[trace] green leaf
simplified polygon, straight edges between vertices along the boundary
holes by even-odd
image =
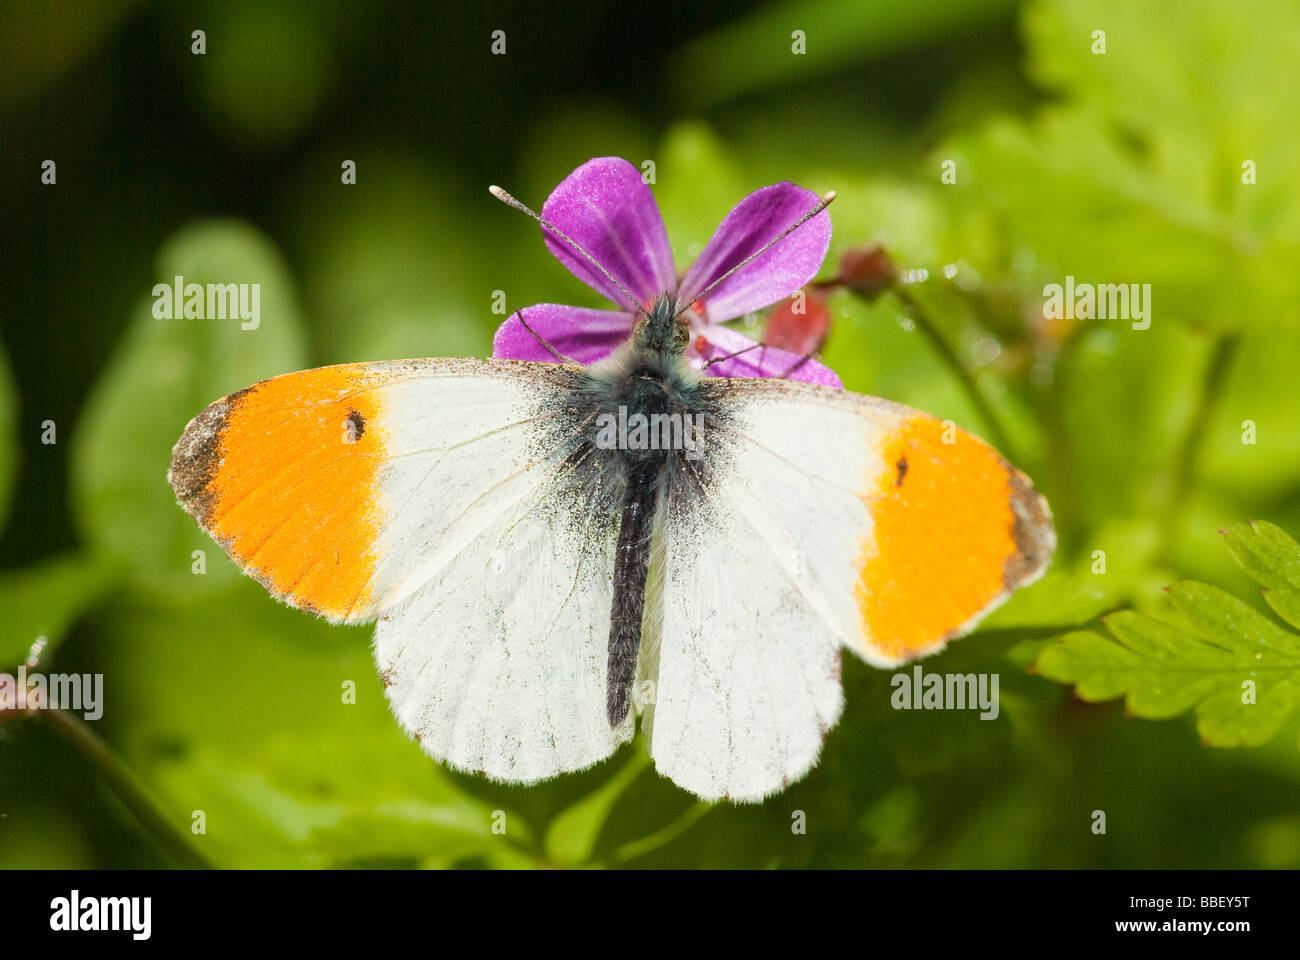
[[[590,859],[601,831],[615,803],[625,790],[649,764],[649,752],[638,747],[620,771],[608,779],[603,785],[560,813],[552,821],[545,835],[545,850],[549,859],[557,865],[573,865],[584,864]]]
[[[1074,685],[1079,698],[1095,703],[1123,696],[1130,713],[1145,718],[1170,718],[1195,708],[1199,734],[1207,744],[1217,746],[1254,746],[1270,739],[1300,704],[1300,637],[1219,588],[1193,581],[1182,581],[1169,587],[1169,598],[1184,620],[1179,625],[1132,611],[1122,611],[1103,618],[1109,636],[1089,631],[1072,632],[1041,652],[1036,665],[1040,675]],[[1272,524],[1238,524],[1226,532],[1229,548],[1246,573],[1268,588],[1268,597],[1286,597],[1279,612],[1290,621],[1298,611],[1293,605],[1300,576],[1300,545]]]
[[[1289,389],[1300,353],[1300,329],[1278,329],[1266,328],[1243,336],[1227,374],[1198,451],[1198,470],[1203,482],[1238,498],[1242,504],[1268,503],[1292,497],[1300,470],[1300,407],[1295,390]]]
[[[1082,527],[1096,530],[1120,517],[1156,517],[1171,494],[1174,464],[1195,410],[1196,394],[1186,385],[1200,382],[1212,347],[1208,340],[1179,324],[1153,324],[1151,330],[1119,332],[1100,327],[1081,337],[1073,349],[1057,363],[1055,390],[1059,426],[1051,440],[1069,473],[1069,486],[1059,507],[1074,514]]]
[[[202,746],[182,763],[162,767],[157,774],[167,806],[180,821],[188,811],[203,810],[206,832],[195,840],[199,849],[225,867],[401,865],[452,866],[507,841],[492,835],[490,813],[457,798],[408,796],[400,799],[378,790],[372,799],[338,796],[339,777],[330,768],[333,748],[277,735],[250,756],[234,756]]]
[[[9,670],[23,660],[37,638],[45,637],[44,656],[61,640],[77,618],[108,590],[113,581],[111,567],[93,558],[83,555],[71,555],[43,561],[33,566],[0,574],[0,609],[4,609],[5,625],[0,646],[0,672]]]
[[[864,3],[859,0],[789,0],[761,6],[757,11],[693,41],[675,53],[667,75],[672,78],[677,100],[691,103],[696,109],[749,93],[782,86],[872,60],[967,29],[977,28],[1001,17],[1012,4],[1007,0],[919,0],[903,4]],[[804,54],[794,53],[793,29],[802,29],[806,43]]]
[[[1070,566],[1067,556],[1058,555],[1041,581],[1016,593],[1012,602],[998,609],[983,622],[982,629],[1058,627],[1064,624],[1083,623],[1144,597],[1160,593],[1159,587],[1169,580],[1155,566],[1160,531],[1157,522],[1151,519],[1117,519],[1089,531],[1085,548]]]
[[[1046,0],[1026,6],[1024,21],[1029,53],[1028,71],[1046,87],[1102,114],[1107,121],[1144,139],[1148,165],[1194,208],[1216,212],[1235,233],[1235,245],[1246,247],[1266,235],[1298,239],[1300,201],[1287,176],[1270,177],[1265,171],[1289,171],[1299,138],[1293,120],[1300,108],[1300,86],[1274,82],[1293,67],[1300,28],[1300,6],[1263,0],[1242,0],[1229,8],[1214,0],[1184,0],[1174,18],[1158,5],[1111,0],[1081,4],[1066,0]],[[1241,183],[1242,162],[1255,161],[1258,175],[1254,184]],[[1093,54],[1093,30],[1105,29],[1106,54]]]
[[[228,319],[161,318],[154,315],[154,300],[140,303],[124,341],[94,389],[76,431],[72,456],[72,496],[77,521],[88,544],[121,562],[136,581],[169,590],[229,585],[238,571],[178,505],[166,479],[171,450],[188,421],[212,401],[262,379],[306,366],[298,305],[287,268],[270,242],[252,227],[233,221],[206,221],[185,228],[161,249],[155,278],[164,285],[181,275],[186,283],[244,283],[260,285],[260,318],[256,329],[244,329],[238,316]],[[204,550],[205,575],[193,574],[195,550]]]
[[[994,217],[1023,262],[1032,256],[1037,285],[1074,275],[1079,282],[1151,284],[1151,323],[1171,319],[1222,330],[1294,328],[1300,323],[1300,277],[1289,267],[1300,254],[1300,203],[1287,175],[1300,144],[1293,119],[1300,106],[1300,92],[1291,84],[1280,90],[1271,78],[1287,74],[1294,60],[1300,8],[1252,0],[1229,11],[1212,0],[1188,0],[1171,19],[1157,5],[1108,0],[1088,4],[1050,0],[1027,5],[1024,20],[1031,75],[1054,94],[1054,103],[1028,122],[1005,119],[943,149],[965,175],[947,199],[968,206],[974,217]],[[1094,52],[1094,31],[1105,31],[1106,52]],[[981,272],[994,275],[1000,264],[975,261]]]
[[[154,788],[164,812],[182,830],[189,831],[194,811],[204,810],[207,832],[194,838],[197,847],[219,866],[300,867],[376,864],[443,865],[492,854],[497,847],[529,845],[531,835],[521,817],[510,814],[506,836],[492,834],[493,806],[463,794],[449,775],[409,739],[392,717],[369,650],[369,629],[334,626],[275,603],[252,581],[220,594],[173,602],[127,596],[97,622],[117,660],[105,697],[116,749]]]
[[[490,351],[492,329],[505,318],[489,314],[490,291],[504,287],[512,307],[525,305],[506,268],[515,259],[497,250],[486,252],[488,232],[468,234],[442,226],[463,223],[481,215],[483,206],[495,214],[514,213],[494,201],[480,185],[471,190],[446,185],[451,178],[439,171],[431,171],[423,158],[368,151],[353,155],[363,189],[339,189],[337,202],[322,204],[312,181],[305,181],[294,200],[296,233],[307,238],[301,258],[304,294],[312,319],[313,345],[323,363],[336,363],[427,356],[482,356]],[[473,255],[480,252],[496,266],[495,274],[472,299],[465,292],[479,277]],[[504,219],[519,232],[517,239],[537,240],[517,219]],[[331,176],[338,177],[338,163],[330,156]]]
[[[1234,558],[1247,574],[1263,585],[1265,600],[1282,618],[1293,626],[1300,628],[1300,545],[1280,528],[1265,521],[1237,524],[1225,531],[1227,545]]]
[[[973,137],[954,140],[944,150],[967,176],[947,198],[974,220],[994,218],[1007,241],[993,260],[971,258],[974,266],[984,275],[997,276],[1008,270],[1008,250],[1028,265],[1024,295],[1041,306],[1043,285],[1074,277],[1077,283],[1150,284],[1145,317],[1154,326],[1168,320],[1226,330],[1297,325],[1294,297],[1300,292],[1294,273],[1276,272],[1298,255],[1294,239],[1263,234],[1245,239],[1240,225],[1213,200],[1200,200],[1184,191],[1173,174],[1159,169],[1120,136],[1112,124],[1090,107],[1050,107],[1029,123],[1000,119]],[[1212,172],[1222,191],[1255,189],[1240,182],[1241,171],[1223,162]],[[1138,318],[1131,310],[1129,316],[1109,319],[1106,324],[1126,335],[1139,336],[1148,332],[1129,328]]]

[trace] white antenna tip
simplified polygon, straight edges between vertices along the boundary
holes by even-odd
[[[496,185],[490,185],[488,189],[492,195],[499,199],[503,199],[505,192],[502,188]]]
[[[837,196],[837,191],[832,190],[825,193],[822,198],[823,203],[828,204],[835,200]]]

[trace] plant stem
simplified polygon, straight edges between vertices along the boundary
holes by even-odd
[[[91,765],[137,820],[181,867],[210,869],[213,865],[195,849],[188,840],[161,811],[144,786],[121,758],[116,755],[105,741],[95,733],[81,720],[63,710],[45,709],[33,712],[41,717]]]
[[[1182,501],[1191,489],[1199,453],[1204,437],[1232,363],[1240,344],[1240,335],[1233,333],[1221,333],[1215,340],[1194,410],[1176,460],[1172,483],[1168,492],[1164,510],[1164,550],[1167,550],[1174,535],[1175,526],[1173,522]]]
[[[649,835],[623,845],[614,852],[614,860],[620,862],[630,860],[648,853],[665,845],[678,837],[703,816],[714,808],[714,804],[701,801],[692,805],[681,815],[663,828]]]
[[[955,350],[941,334],[925,310],[902,284],[895,283],[890,289],[903,305],[917,326],[931,342],[947,366],[951,369],[984,423],[993,446],[1007,459],[1016,462],[1010,441],[999,420],[977,385],[971,372],[961,360]]]

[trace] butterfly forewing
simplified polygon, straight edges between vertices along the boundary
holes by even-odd
[[[181,502],[243,568],[280,599],[337,621],[379,620],[375,655],[395,714],[432,756],[507,780],[535,780],[588,765],[607,755],[631,732],[605,723],[605,670],[618,501],[601,478],[600,466],[582,443],[584,415],[575,392],[583,374],[572,368],[518,361],[416,360],[342,365],[280,376],[217,401],[192,421],[176,445],[169,477]]]

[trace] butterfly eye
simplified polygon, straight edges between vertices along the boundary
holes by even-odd
[[[690,340],[690,335],[688,325],[679,318],[675,322],[674,337],[674,341],[679,352],[684,351]]]

